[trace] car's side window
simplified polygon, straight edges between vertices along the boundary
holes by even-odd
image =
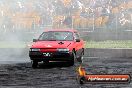
[[[75,33],[75,39],[80,39],[80,37],[78,33]]]

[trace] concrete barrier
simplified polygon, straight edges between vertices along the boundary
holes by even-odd
[[[132,49],[120,49],[122,48],[114,49],[109,49],[95,48],[86,48],[85,51],[84,57],[97,57],[112,58],[119,58],[117,57],[122,58],[132,58]],[[14,61],[14,59],[16,60],[20,60],[22,58],[25,60],[29,59],[28,53],[29,49],[25,48],[14,49],[14,48],[7,49],[5,48],[1,48],[0,51],[1,54],[0,55],[1,61],[3,57],[3,60],[11,60],[12,57]]]
[[[132,56],[132,49],[124,49],[120,48],[116,49],[109,49],[95,48],[97,49],[93,48],[86,48],[85,51],[85,55],[83,56],[88,57],[99,57],[110,58],[114,57],[115,58],[119,58],[117,57],[122,58],[131,58]]]

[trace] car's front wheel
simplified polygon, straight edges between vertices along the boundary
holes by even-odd
[[[38,61],[32,61],[32,68],[37,68],[38,66]]]
[[[76,58],[75,53],[73,50],[72,55],[70,58],[71,58],[70,63],[71,66],[73,66],[75,62],[75,56]]]
[[[43,61],[44,64],[49,64],[49,61]]]

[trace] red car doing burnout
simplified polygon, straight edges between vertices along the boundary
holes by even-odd
[[[32,62],[32,67],[35,68],[38,66],[38,62],[44,61],[42,62],[47,63],[50,61],[67,61],[70,65],[74,65],[74,63],[75,61],[82,62],[82,57],[84,54],[84,41],[81,39],[77,30],[69,29],[65,29],[59,30],[53,29],[55,30],[46,30],[40,35],[38,39],[33,39],[33,43],[31,47],[29,52],[29,56],[33,63]]]

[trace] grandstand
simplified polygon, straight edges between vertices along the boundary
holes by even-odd
[[[43,0],[45,1],[39,0],[33,0],[35,1],[29,0],[18,1],[16,0],[1,0],[0,3],[0,8],[1,12],[0,17],[0,24],[1,30],[7,29],[8,27],[14,29],[30,29],[28,30],[35,29],[35,27],[37,27],[45,25],[50,25],[54,28],[69,28],[87,29],[92,27],[97,28],[107,28],[111,29],[120,27],[131,27],[132,21],[132,1],[130,0],[49,0]]]

